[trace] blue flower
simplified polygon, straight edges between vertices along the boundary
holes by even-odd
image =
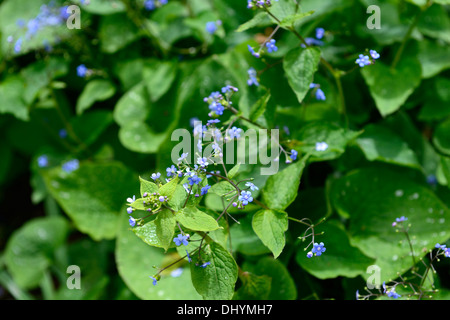
[[[251,191],[259,190],[259,188],[251,182],[246,182],[245,186],[249,187]]]
[[[136,199],[135,195],[133,195],[132,199],[131,197],[127,198],[127,202],[129,203],[133,203]]]
[[[22,38],[19,38],[16,42],[14,46],[14,51],[15,53],[19,53],[21,51],[22,45]]]
[[[218,27],[216,23],[217,22],[211,21],[206,23],[206,30],[209,34],[213,34],[217,31]]]
[[[144,4],[144,8],[151,11],[156,9],[156,5],[154,0],[145,0]]]
[[[189,264],[192,260],[190,256],[188,251],[186,249],[186,253],[188,260]]]
[[[189,236],[187,235],[178,234],[178,236],[173,239],[173,242],[175,242],[176,246],[180,246],[182,243],[184,246],[188,246],[189,243],[188,242]]]
[[[324,28],[316,28],[315,33],[316,31],[316,38],[320,40],[321,39],[322,39],[325,33],[325,32]]]
[[[313,245],[313,249],[310,251],[316,255],[314,256],[321,256],[324,251],[325,253],[326,249],[323,242],[319,243],[321,244],[315,243]]]
[[[196,175],[189,177],[188,180],[189,185],[199,184],[200,183],[202,179]]]
[[[131,227],[134,227],[136,223],[136,220],[132,217],[129,218],[129,223]]]
[[[249,86],[256,85],[254,86],[259,86],[259,83],[256,77],[257,77],[257,73],[255,69],[252,67],[247,71],[249,78],[247,81],[247,83]]]
[[[207,194],[209,189],[212,187],[208,185],[204,186],[206,187],[201,188],[201,194],[202,196]]]
[[[399,217],[401,218],[396,218],[396,222],[403,222],[408,220],[409,219],[404,216]]]
[[[153,281],[152,282],[155,287],[157,284],[157,279],[153,277],[150,276],[150,277]]]
[[[177,173],[177,169],[173,164],[172,166],[167,168],[166,171],[167,176],[170,177],[176,174]]]
[[[188,155],[188,153],[182,153],[180,158],[178,158],[178,162],[179,160],[180,162],[186,159]]]
[[[315,146],[315,150],[318,151],[324,151],[328,149],[328,144],[325,142],[317,142]]]
[[[172,271],[170,275],[173,277],[180,277],[183,272],[183,268],[179,267],[181,268],[178,268]]]
[[[372,58],[375,59],[377,59],[381,56],[374,50],[370,50],[369,52]]]
[[[216,101],[214,101],[209,105],[209,109],[217,115],[222,115],[224,110],[225,110],[224,106],[220,103]]]
[[[306,256],[308,257],[306,258],[312,258],[313,256],[313,252],[309,251]]]
[[[242,191],[238,199],[241,201],[244,206],[248,204],[248,203],[253,201],[253,199],[252,195],[250,191]]]
[[[209,265],[212,263],[208,262],[203,263],[200,267],[205,268],[207,268],[205,267]]]
[[[435,248],[439,249],[444,250],[446,249],[446,245],[441,245],[438,243],[436,243]]]
[[[298,153],[296,150],[292,149],[291,152],[290,158],[294,161],[297,159]]]
[[[326,100],[326,97],[323,91],[319,88],[316,91],[316,99],[319,100]]]
[[[361,67],[363,67],[371,64],[369,56],[361,54],[360,54],[358,59],[354,62],[357,64]]]
[[[49,158],[45,155],[42,155],[37,158],[38,167],[43,168],[43,167],[47,167],[49,162],[48,159]]]
[[[133,212],[133,208],[132,207],[128,207],[127,209],[127,213],[130,214]]]
[[[226,86],[221,89],[222,93],[229,93],[238,92],[238,88],[234,87],[230,85],[228,85]]]
[[[60,129],[58,133],[61,139],[65,139],[67,136],[67,130],[63,128],[64,129]]]
[[[204,157],[202,158],[198,158],[197,160],[197,164],[201,166],[203,168],[207,166],[208,166],[208,161],[207,161],[208,159]]]
[[[162,173],[157,172],[159,173],[152,173],[151,177],[154,181],[160,178],[161,174]]]
[[[240,135],[242,131],[243,130],[234,126],[233,128],[232,126],[232,128],[228,130],[228,134],[229,134],[231,139],[237,138],[236,139],[240,138]]]
[[[307,46],[305,45],[309,46],[314,45],[318,46],[322,46],[323,45],[323,41],[317,40],[314,38],[306,37],[308,38],[305,38],[306,45],[305,44],[301,44],[301,47],[305,48]]]
[[[207,121],[207,125],[209,126],[216,123],[218,123],[221,121],[218,119],[211,119]]]
[[[275,45],[276,41],[275,39],[271,39],[270,41],[266,43],[267,50],[269,53],[274,52],[276,52],[278,49],[279,48]]]
[[[78,169],[79,167],[79,161],[76,159],[72,159],[74,160],[70,160],[62,164],[62,168],[65,172],[69,173],[74,171]]]
[[[255,52],[253,48],[249,45],[248,44],[248,49],[249,51],[254,57],[259,58],[260,58],[260,54],[257,52]]]
[[[82,64],[77,67],[77,75],[82,78],[86,76],[88,70],[84,64]]]

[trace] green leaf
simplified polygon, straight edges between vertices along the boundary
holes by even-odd
[[[450,35],[448,31],[450,28],[450,19],[446,10],[443,6],[437,4],[433,4],[424,12],[420,18],[419,22],[417,26],[420,32],[425,35],[431,37],[442,40],[448,43],[450,42]]]
[[[403,57],[394,70],[381,62],[362,68],[361,72],[370,91],[371,95],[374,99],[378,110],[383,117],[395,112],[405,103],[408,97],[412,94],[414,90],[421,82],[421,64],[415,59],[407,57]]]
[[[450,155],[450,118],[446,118],[448,119],[444,121],[439,124],[435,130],[434,134],[433,135],[433,143],[438,150],[443,153],[447,155]]]
[[[299,102],[302,102],[306,94],[310,90],[309,86],[313,81],[313,77],[318,68],[321,52],[317,47],[309,47],[305,48],[295,48],[287,53],[283,62],[283,67],[287,77],[289,84],[295,93]]]
[[[126,201],[126,197],[135,190],[135,174],[119,162],[99,163],[81,162],[78,169],[68,174],[58,167],[46,170],[42,172],[47,188],[52,196],[56,199],[58,203],[72,220],[77,228],[82,232],[86,233],[95,240],[107,239],[111,239],[115,237],[117,230],[118,215],[126,212],[121,210],[123,205]]]
[[[99,79],[89,81],[78,99],[76,106],[76,111],[78,115],[82,114],[86,110],[90,108],[96,101],[101,101],[106,100],[114,95],[115,92],[115,88],[112,83],[107,80]]]
[[[144,193],[146,193],[151,194],[159,192],[159,187],[154,183],[150,181],[146,180],[141,177],[139,177],[140,183],[140,192],[142,197]]]
[[[125,126],[131,122],[136,122],[143,121],[147,118],[150,113],[150,101],[144,85],[143,83],[139,83],[124,94],[119,100],[116,105],[114,109],[114,118],[117,123],[121,126]]]
[[[267,104],[269,101],[271,97],[270,91],[267,91],[252,107],[250,111],[250,119],[253,121],[257,121],[259,117],[263,115],[266,110]]]
[[[403,233],[395,231],[391,224],[399,217],[403,216],[408,217],[409,233],[414,253],[415,261],[420,264],[419,259],[438,243],[443,243],[450,238],[450,229],[447,222],[450,218],[450,211],[442,201],[426,186],[417,183],[404,172],[399,172],[393,168],[369,167],[355,171],[333,183],[330,192],[330,199],[336,209],[341,215],[349,217],[349,223],[348,232],[351,245],[358,247],[366,256],[376,259],[375,264],[381,268],[382,281],[388,281],[397,277],[397,272],[403,273],[412,266],[412,258],[408,242]],[[329,253],[328,249],[324,254]]]
[[[144,67],[143,74],[144,82],[148,91],[151,101],[154,102],[160,99],[170,88],[174,81],[176,77],[177,71],[177,62],[166,61],[164,62],[157,62],[153,63],[149,66]]]
[[[45,270],[51,266],[54,259],[55,250],[64,243],[69,231],[69,225],[65,219],[58,217],[46,217],[44,218],[36,218],[27,222],[13,233],[9,239],[5,249],[5,263],[14,280],[19,287],[26,289],[36,287],[44,276]]]
[[[357,248],[351,245],[349,238],[342,224],[334,220],[329,220],[315,228],[314,231],[317,235],[324,231],[324,236],[315,239],[316,242],[324,242],[326,250],[321,256],[317,257],[307,258],[305,250],[297,249],[296,259],[297,263],[304,269],[315,277],[322,279],[336,278],[340,276],[352,278],[366,273],[367,267],[374,264],[375,260],[366,256]],[[307,249],[311,250],[312,246]]]
[[[270,293],[272,279],[266,275],[259,276],[249,272],[244,272],[239,275],[239,279],[242,281],[242,285],[235,293],[232,300],[267,300]]]
[[[178,183],[179,179],[177,175],[175,178],[171,180],[167,183],[161,186],[159,190],[160,195],[165,196],[169,197],[170,199],[175,192],[178,185]]]
[[[13,115],[17,118],[24,121],[29,121],[29,116],[28,108],[23,100],[22,95],[24,88],[24,82],[22,78],[18,76],[11,76],[3,80],[0,84],[0,113],[9,113]]]
[[[293,300],[297,299],[297,290],[295,282],[287,269],[281,262],[270,257],[263,257],[263,258],[256,260],[256,264],[251,264],[246,261],[242,267],[243,270],[248,271],[260,276],[267,276],[272,279],[270,291],[268,298],[268,300]]]
[[[239,163],[233,167],[228,173],[228,177],[229,179],[233,179],[238,173],[240,168],[241,163]]]
[[[255,232],[264,244],[266,246],[271,250],[276,259],[281,253],[285,245],[285,233],[288,228],[288,217],[287,213],[283,211],[273,210],[260,210],[253,216],[252,225]]]
[[[195,207],[185,207],[175,214],[175,218],[178,222],[182,224],[184,227],[194,231],[211,231],[218,230],[219,226],[216,220],[207,214],[199,210]]]
[[[105,110],[94,110],[89,112],[73,118],[70,121],[71,126],[78,137],[84,144],[89,146],[95,142],[101,135],[113,122],[113,116],[111,111]]]
[[[165,133],[155,133],[153,129],[147,124],[140,121],[133,121],[120,128],[119,134],[119,138],[123,146],[132,151],[142,153],[156,153],[159,149],[162,144],[166,140],[167,134]]]
[[[212,186],[209,191],[209,192],[214,193],[220,196],[228,195],[232,195],[236,190],[234,186],[232,185],[227,181],[222,181],[220,182],[212,185]]]
[[[156,229],[156,233],[159,240],[166,252],[169,247],[173,242],[175,230],[176,222],[174,215],[170,210],[165,209],[157,214],[155,221]]]
[[[335,159],[341,156],[345,151],[348,144],[357,137],[360,133],[342,127],[336,124],[323,121],[316,121],[305,124],[297,133],[293,134],[297,140],[302,142],[296,150],[311,155],[310,161],[322,161]],[[328,147],[325,151],[316,151],[316,142],[323,142],[327,143]]]
[[[447,44],[440,44],[440,43],[424,39],[418,43],[419,49],[417,56],[421,64],[422,70],[422,78],[430,78],[438,74],[442,71],[450,68],[450,62],[448,58],[450,54],[450,46]]]
[[[129,44],[135,40],[140,36],[136,27],[126,14],[119,13],[117,14],[108,15],[102,17],[100,21],[99,32],[100,45],[102,50],[107,53],[114,53],[121,49],[125,48]]]
[[[369,161],[381,161],[389,163],[412,167],[421,169],[421,167],[415,154],[409,147],[408,144],[390,130],[378,125],[370,124],[364,128],[363,134],[358,137],[356,141]]]
[[[236,31],[237,32],[242,32],[254,27],[256,27],[260,25],[265,25],[269,22],[270,24],[270,20],[267,13],[265,12],[259,12],[250,20],[240,25]]]
[[[284,210],[295,200],[300,183],[300,179],[307,160],[309,156],[305,156],[281,171],[269,177],[262,191],[262,198],[265,204],[271,209]]]
[[[201,298],[194,288],[191,281],[190,270],[186,267],[184,263],[177,264],[175,268],[182,267],[182,274],[178,277],[172,277],[170,271],[166,273],[161,274],[161,279],[156,286],[153,286],[151,277],[157,272],[154,266],[160,267],[164,267],[175,261],[176,257],[169,256],[163,253],[161,249],[151,247],[138,238],[133,232],[136,228],[130,229],[127,221],[128,217],[124,214],[120,219],[118,235],[115,250],[115,255],[118,272],[130,290],[140,298],[147,300],[197,300]],[[153,237],[156,237],[156,230]],[[140,228],[145,228],[148,224]],[[122,211],[125,212],[125,206]]]
[[[174,211],[178,211],[182,209],[182,207],[184,204],[188,195],[186,191],[182,185],[180,184],[179,183],[176,187],[175,191],[169,199],[168,203],[169,207],[173,209]]]
[[[211,242],[205,246],[202,256],[204,260],[200,261],[196,261],[195,256],[190,264],[192,280],[193,285],[199,294],[206,300],[230,300],[234,293],[234,289],[238,274],[238,267],[235,261],[229,252],[220,245],[214,242]],[[208,265],[204,268],[195,264],[202,264],[205,262],[210,262],[210,265]]]
[[[308,12],[296,13],[288,16],[282,19],[280,25],[281,27],[286,28],[290,27],[296,23],[300,20],[313,14],[314,12],[315,11],[310,11]]]
[[[161,242],[159,237],[157,234],[157,226],[155,220],[153,220],[146,223],[142,226],[137,226],[133,228],[132,229],[132,230],[136,235],[138,237],[148,245],[160,248],[165,248],[165,244]]]

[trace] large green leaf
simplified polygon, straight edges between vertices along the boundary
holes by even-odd
[[[107,99],[114,95],[115,91],[115,88],[112,83],[107,80],[100,79],[96,79],[89,82],[84,89],[81,94],[77,101],[76,108],[77,114],[82,114],[85,110],[89,108],[97,101],[102,101]]]
[[[153,63],[143,69],[143,75],[144,81],[148,91],[151,101],[154,102],[158,100],[169,90],[175,79],[177,72],[177,64],[174,62],[168,61],[166,62],[161,62]]]
[[[47,217],[45,218],[37,218],[29,221],[14,232],[8,241],[5,251],[5,261],[9,271],[13,277],[18,286],[24,288],[32,288],[38,285],[44,275],[45,270],[51,266],[54,259],[55,250],[64,243],[69,230],[69,225],[65,219],[58,217]]]
[[[351,173],[332,184],[330,197],[334,206],[339,213],[350,218],[349,229],[350,243],[360,249],[365,255],[376,259],[375,263],[382,269],[382,281],[387,281],[397,277],[397,272],[404,273],[412,264],[409,245],[404,235],[395,231],[391,225],[397,218],[404,216],[408,218],[407,224],[411,224],[409,231],[416,262],[437,243],[443,243],[450,238],[450,229],[447,222],[450,218],[450,211],[442,201],[427,187],[415,182],[404,173],[397,172],[389,168],[377,167],[373,168],[369,167]]]
[[[285,245],[285,233],[288,228],[288,215],[284,211],[274,210],[260,210],[253,216],[252,225],[255,232],[261,240],[272,252],[275,259],[279,256],[283,249]]]
[[[366,256],[357,248],[351,245],[347,234],[342,224],[334,220],[330,220],[315,228],[314,232],[317,234],[324,231],[324,236],[316,237],[315,242],[324,242],[326,250],[321,256],[315,256],[308,258],[305,251],[300,248],[297,250],[296,259],[300,266],[317,278],[322,279],[335,278],[339,276],[349,277],[353,277],[364,274],[369,266],[374,264],[375,260]],[[308,249],[312,250],[312,244]]]
[[[379,161],[418,168],[421,168],[416,156],[414,153],[404,141],[388,129],[378,125],[370,124],[364,128],[364,133],[358,137],[356,141],[369,161]]]
[[[262,191],[262,199],[270,209],[284,210],[294,201],[297,195],[301,177],[307,160],[309,156],[305,156],[281,171],[269,177]]]
[[[417,59],[407,57],[403,57],[394,70],[382,62],[378,62],[374,65],[370,65],[363,68],[361,72],[380,113],[384,117],[398,110],[405,102],[419,84],[421,80],[421,65]]]
[[[76,170],[68,174],[58,167],[46,170],[42,173],[48,190],[67,214],[73,221],[78,229],[82,232],[86,233],[96,240],[114,238],[116,234],[119,215],[127,212],[121,210],[123,205],[126,201],[126,199],[136,188],[135,183],[136,175],[122,164],[117,162],[103,163],[99,163],[81,162],[78,170]]]
[[[175,218],[180,224],[189,229],[195,231],[211,231],[218,230],[219,226],[216,220],[209,215],[199,210],[195,207],[189,207],[189,206],[182,209],[176,213]]]
[[[171,276],[171,272],[163,273],[156,286],[153,286],[151,277],[158,271],[153,267],[165,267],[177,257],[172,257],[169,261],[161,249],[151,247],[139,239],[133,232],[129,227],[127,220],[127,216],[123,215],[121,219],[116,243],[115,254],[117,267],[120,275],[130,290],[140,298],[148,300],[197,300],[201,298],[192,285],[190,271],[183,262],[174,266],[175,268],[182,267],[182,274],[178,277]],[[125,207],[122,211],[125,212]]]
[[[450,51],[450,46],[447,44],[440,44],[440,43],[424,39],[418,43],[419,51],[417,56],[421,64],[422,70],[422,78],[430,78],[436,75],[442,71],[450,68],[450,62],[448,58]]]
[[[24,81],[21,77],[17,76],[10,76],[3,81],[0,85],[0,113],[9,113],[13,115],[17,118],[25,121],[29,120],[29,112],[27,106],[23,100],[22,93],[24,89]]]
[[[207,244],[202,255],[202,260],[199,261],[197,255],[194,256],[190,265],[191,269],[192,283],[199,294],[206,300],[228,300],[232,298],[236,281],[238,276],[238,267],[234,259],[227,250],[217,243],[213,242]],[[204,267],[201,266],[208,261],[210,264]]]
[[[302,102],[305,96],[310,89],[310,85],[313,81],[313,77],[318,68],[321,52],[317,47],[309,47],[305,48],[295,48],[287,53],[283,61],[283,66],[286,76],[291,87],[295,93],[300,103]]]

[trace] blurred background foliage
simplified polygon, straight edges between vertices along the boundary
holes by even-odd
[[[328,251],[318,259],[308,260],[298,239],[305,228],[290,223],[284,251],[276,261],[252,229],[251,218],[256,208],[236,215],[241,224],[230,226],[234,255],[241,269],[252,274],[251,278],[240,277],[235,298],[292,299],[354,299],[356,290],[365,287],[366,267],[375,263],[382,268],[384,282],[411,268],[407,247],[397,244],[401,237],[390,229],[390,223],[402,215],[409,216],[415,251],[421,253],[450,238],[450,72],[450,34],[449,1],[441,0],[428,4],[419,0],[300,0],[300,12],[315,12],[295,23],[295,29],[304,37],[312,37],[319,26],[327,31],[320,48],[322,56],[338,70],[349,71],[342,76],[348,125],[343,122],[340,97],[333,78],[321,65],[313,77],[328,98],[320,102],[309,92],[300,104],[288,80],[290,76],[281,63],[288,52],[300,46],[299,40],[290,32],[281,28],[275,36],[279,50],[258,60],[246,48],[263,42],[276,27],[270,19],[261,19],[242,32],[235,31],[256,15],[243,0],[170,0],[154,10],[146,10],[143,1],[125,0],[56,1],[40,0],[3,0],[0,4],[0,198],[0,299],[201,299],[191,283],[188,267],[180,275],[168,270],[156,288],[148,278],[156,267],[170,263],[177,255],[176,250],[165,256],[162,249],[150,247],[128,229],[125,199],[139,191],[139,176],[146,177],[171,165],[172,131],[177,128],[190,128],[190,118],[206,119],[208,108],[202,99],[228,83],[239,88],[233,103],[247,117],[252,115],[264,96],[264,111],[256,120],[270,128],[289,128],[283,139],[304,153],[318,141],[326,141],[332,148],[313,157],[304,170],[297,198],[286,210],[290,216],[300,219],[306,217],[316,221],[327,215],[329,221],[321,225]],[[57,8],[74,3],[81,8],[81,29],[68,29],[64,21],[42,27],[30,36],[30,20],[35,19],[44,5]],[[442,260],[432,281],[442,290],[441,299],[450,296],[450,262]],[[375,65],[355,70],[355,59],[366,49],[374,49],[382,55]],[[82,290],[69,290],[66,286],[68,265],[79,265],[82,277]],[[367,6],[375,4],[381,8],[381,29],[367,29]],[[240,177],[256,177],[255,184],[262,188],[268,177],[258,176],[260,165],[241,167]],[[259,71],[259,87],[246,85],[250,66]],[[238,289],[250,282],[265,288],[259,292]],[[212,194],[206,198],[205,207],[217,209],[217,201]],[[213,35],[204,28],[210,21],[221,21]],[[288,8],[293,1],[281,0],[273,8]],[[390,68],[401,46],[405,48],[394,69]],[[82,77],[78,72],[81,64],[88,70]]]

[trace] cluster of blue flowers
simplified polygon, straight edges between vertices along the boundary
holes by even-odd
[[[48,5],[44,4],[40,8],[39,14],[34,18],[28,21],[20,20],[17,21],[17,25],[21,28],[25,28],[26,32],[24,37],[20,37],[15,41],[14,46],[14,51],[16,54],[22,52],[22,46],[24,41],[28,41],[33,37],[41,30],[48,27],[60,26],[64,24],[69,16],[67,12],[67,6],[57,7],[54,2],[50,2]],[[44,44],[48,52],[51,48],[47,40],[45,40]],[[8,37],[8,42],[12,43],[14,39],[13,35]]]
[[[368,55],[366,54],[360,54],[358,59],[356,59],[355,63],[359,65],[361,68],[374,63],[376,62],[374,61],[380,58],[380,55],[374,50],[370,50]]]

